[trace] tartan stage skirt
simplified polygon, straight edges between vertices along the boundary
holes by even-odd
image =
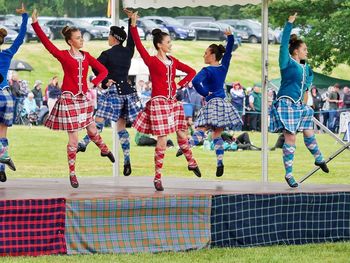
[[[118,95],[117,92],[118,91],[110,90],[104,94],[99,97],[101,97],[98,102],[98,108],[96,113],[96,117],[98,117],[116,122],[121,118],[121,117],[130,122],[132,122],[136,119],[138,112],[139,114],[140,108],[137,102],[139,101],[137,93],[133,93],[125,95]],[[116,86],[114,85],[110,89]]]
[[[156,136],[161,136],[170,134],[175,132],[179,130],[187,130],[187,123],[185,119],[184,110],[182,104],[175,99],[168,99],[164,97],[154,97],[146,103],[146,107],[139,113],[133,125],[139,132],[147,134],[152,134]]]
[[[295,135],[298,131],[309,130],[313,130],[313,116],[314,112],[312,108],[300,102],[295,103],[291,100],[287,98],[283,98],[274,102],[271,108],[270,117],[270,132],[277,133],[281,132],[285,130]]]
[[[209,100],[206,105],[202,107],[198,114],[195,124],[196,127],[220,128],[226,128],[233,129],[239,125],[242,126],[242,121],[238,112],[232,104],[224,99],[220,98],[214,98]]]
[[[9,87],[7,87],[1,90],[0,88],[0,123],[1,123],[9,127],[12,126],[13,122],[14,108],[14,99],[11,92],[10,91]]]
[[[56,130],[74,131],[78,131],[85,128],[93,122],[93,116],[94,106],[92,101],[88,99],[85,95],[79,94],[75,96],[69,92],[64,92],[58,99],[55,104],[48,118],[45,123],[45,126],[51,129]]]

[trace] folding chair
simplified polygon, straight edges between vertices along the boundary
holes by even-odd
[[[342,145],[342,147],[328,157],[325,161],[327,163],[331,161],[332,160],[346,149],[350,150],[350,117],[347,122],[344,126],[346,128],[344,137],[346,134],[347,140],[347,144],[325,126],[319,121],[315,118],[313,118],[314,123],[317,125],[324,131],[331,136],[338,142]],[[320,168],[321,167],[317,166],[302,178],[299,182],[300,184],[320,169]]]

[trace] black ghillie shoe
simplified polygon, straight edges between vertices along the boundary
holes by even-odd
[[[5,157],[7,158],[0,158],[0,163],[2,163],[8,165],[8,166],[11,170],[16,171],[16,168],[13,162],[10,157]]]
[[[216,177],[221,177],[223,175],[224,171],[224,165],[220,165],[222,166],[217,166],[216,175]]]
[[[7,179],[5,171],[0,171],[0,181],[2,182],[6,182]]]
[[[81,142],[79,142],[77,148],[77,152],[76,150],[77,154],[79,152],[85,152],[87,148],[87,145],[85,143]]]
[[[294,188],[298,187],[298,184],[295,180],[293,176],[292,176],[288,178],[285,177],[285,179],[288,185],[292,188]]]
[[[201,177],[201,173],[198,166],[192,167],[188,166],[188,170],[191,171],[195,172],[194,173],[197,177]]]
[[[321,161],[323,162],[315,162],[315,165],[320,167],[321,168],[323,172],[328,173],[329,173],[329,169],[325,161]]]
[[[78,188],[79,186],[79,185],[76,175],[72,175],[74,176],[69,176],[70,178],[70,182],[72,187],[74,188]]]
[[[159,191],[164,191],[164,189],[162,185],[162,183],[160,179],[154,179],[154,185],[156,190]]]
[[[178,157],[182,155],[183,155],[183,153],[180,147],[176,153],[176,157]]]
[[[126,163],[125,165],[124,163],[124,167],[123,172],[124,176],[129,176],[131,173],[132,172],[131,165],[130,163]]]
[[[111,162],[114,163],[115,161],[115,159],[113,154],[110,150],[108,153],[105,153],[101,152],[101,156],[104,157],[108,157]]]

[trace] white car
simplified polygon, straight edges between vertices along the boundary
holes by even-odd
[[[89,21],[92,26],[106,27],[109,30],[112,25],[112,20],[108,18],[88,18],[87,20]],[[124,27],[126,32],[128,33],[128,26],[127,22],[123,21],[124,20],[119,20],[119,26],[123,26]],[[141,39],[145,39],[145,33],[142,29],[138,27],[138,32]]]

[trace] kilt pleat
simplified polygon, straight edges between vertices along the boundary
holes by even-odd
[[[14,108],[14,99],[8,87],[5,88],[1,90],[0,88],[0,123],[4,124],[9,127],[12,126],[13,122]]]

